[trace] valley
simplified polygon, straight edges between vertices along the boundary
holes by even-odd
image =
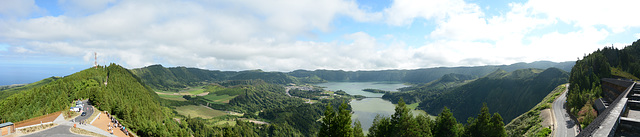
[[[349,102],[352,108],[353,113],[352,119],[353,121],[358,120],[362,123],[363,132],[367,133],[372,124],[374,119],[377,115],[390,116],[394,113],[395,105],[389,101],[379,98],[384,94],[378,93],[363,92],[362,89],[371,88],[388,90],[389,91],[397,91],[396,89],[409,86],[402,83],[396,82],[387,82],[381,81],[383,82],[332,82],[316,84],[318,86],[323,87],[327,87],[323,89],[334,91],[342,90],[351,95],[362,95],[368,97],[374,97],[355,100],[352,100]]]
[[[62,95],[73,95],[72,98],[87,98],[102,111],[108,111],[116,115],[137,135],[171,135],[190,134],[198,136],[245,134],[249,136],[271,134],[291,135],[314,136],[322,130],[322,120],[326,114],[326,108],[337,108],[343,103],[347,104],[346,109],[351,112],[349,122],[357,124],[364,134],[380,134],[380,120],[390,120],[397,116],[400,110],[407,109],[402,115],[409,115],[412,119],[425,122],[435,122],[448,114],[462,127],[455,129],[460,131],[464,128],[472,128],[474,124],[482,124],[482,121],[465,121],[466,118],[474,118],[480,111],[482,115],[499,114],[499,123],[508,123],[505,134],[550,134],[553,129],[544,130],[538,126],[521,126],[522,122],[513,124],[513,121],[522,121],[530,118],[517,115],[532,113],[537,116],[541,111],[550,116],[550,105],[537,103],[559,96],[557,86],[569,82],[569,72],[553,67],[563,63],[553,64],[546,63],[538,68],[519,68],[522,64],[515,65],[448,68],[438,68],[414,70],[372,71],[328,71],[324,70],[283,72],[263,72],[258,70],[244,71],[215,71],[180,67],[168,68],[158,65],[129,70],[120,67],[114,64],[96,69],[89,69],[67,77],[46,79],[41,82],[3,89],[0,95],[10,96],[0,101],[0,105],[4,105],[20,96],[31,96],[36,94],[23,94],[54,86],[75,86],[74,91]],[[123,109],[122,106],[133,106],[123,101],[132,99],[137,100],[141,97],[147,98],[147,105],[154,105],[157,109],[153,112],[143,112],[157,118],[142,120],[145,116],[136,108]],[[132,123],[138,119],[138,123],[159,118],[174,125],[177,132],[163,132],[169,129],[150,129],[144,125]],[[129,86],[133,83],[139,86],[126,91],[136,90],[137,96],[122,96],[112,93],[129,94],[116,89]],[[3,114],[3,120],[22,120],[30,117],[18,117],[8,119],[16,114]],[[432,80],[428,82],[417,82],[415,75],[420,75]],[[616,69],[614,74],[626,76],[633,75]],[[440,78],[429,78],[435,71],[439,74]],[[108,79],[110,84],[97,84]],[[399,80],[397,81],[376,81],[383,79]],[[134,80],[123,83],[123,79]],[[45,105],[42,109],[54,107]],[[432,123],[433,128],[440,124]],[[495,69],[492,73],[486,69]],[[162,130],[163,134],[154,134]],[[221,132],[226,130],[234,132]]]
[[[454,0],[183,0],[0,0],[0,137],[34,136],[181,137],[569,137],[640,136],[640,21],[633,16],[640,2],[636,0],[604,1],[502,0],[496,1]]]

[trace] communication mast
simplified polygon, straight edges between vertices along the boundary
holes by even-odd
[[[94,52],[94,66],[97,70],[98,63],[97,65],[97,52]]]

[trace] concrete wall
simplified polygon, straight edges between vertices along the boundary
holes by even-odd
[[[8,135],[14,132],[12,129],[15,127],[12,125],[10,126],[8,126],[0,128],[0,135],[3,136]]]
[[[621,80],[606,78],[601,79],[603,87],[605,85],[609,85],[609,88],[617,89],[621,89],[620,86],[625,88],[621,91],[611,91],[618,93],[617,96],[613,102],[611,102],[610,106],[606,109],[594,119],[594,121],[581,131],[577,136],[580,137],[589,137],[593,136],[600,137],[609,136],[613,136],[619,123],[618,123],[621,116],[625,109],[627,104],[627,100],[626,95],[631,91],[632,87],[635,83],[634,81]],[[602,91],[604,92],[605,87]]]
[[[609,78],[604,78],[602,79],[601,80],[602,88],[604,96],[603,99],[604,100],[608,102],[612,102],[630,86],[634,83],[633,81],[621,80]]]

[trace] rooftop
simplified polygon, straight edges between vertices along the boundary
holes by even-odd
[[[5,123],[0,124],[0,127],[4,127],[9,126],[14,124],[11,122],[7,122]]]

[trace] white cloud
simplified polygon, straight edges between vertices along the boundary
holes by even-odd
[[[85,7],[67,8],[64,15],[22,19],[0,19],[0,43],[7,43],[9,52],[24,54],[45,54],[54,56],[77,57],[89,62],[93,52],[98,52],[99,60],[122,63],[127,67],[134,68],[159,63],[213,69],[234,70],[257,69],[283,71],[299,69],[343,69],[347,70],[396,69],[408,69],[445,66],[469,66],[495,64],[504,64],[542,60],[561,61],[573,60],[600,47],[603,40],[620,29],[639,26],[631,19],[615,17],[604,18],[628,22],[598,21],[582,17],[566,17],[580,12],[559,11],[555,5],[544,7],[545,0],[532,0],[526,3],[511,3],[506,13],[488,16],[480,6],[460,0],[397,0],[381,11],[364,11],[354,0],[292,0],[270,1],[237,0],[205,1],[173,1],[169,0],[149,1],[60,1],[60,5],[85,5]],[[332,32],[337,18],[350,18],[358,23],[385,24],[392,29],[410,26],[415,19],[424,19],[434,23],[433,31],[423,33],[426,41],[413,45],[407,45],[401,34],[393,33],[379,35],[366,29],[347,33],[332,41],[302,41],[297,39],[302,36],[314,35],[318,32]],[[560,21],[579,26],[579,30],[532,33],[536,30],[556,25]],[[618,15],[628,11],[614,9],[610,15]],[[608,28],[602,29],[593,26],[603,24]]]
[[[331,21],[340,16],[350,17],[357,21],[373,21],[382,19],[381,13],[373,13],[359,9],[355,1],[330,0],[326,1],[296,0],[274,1],[120,1],[70,1],[60,1],[60,5],[66,6],[64,15],[54,17],[50,16],[20,20],[0,20],[0,36],[5,42],[10,41],[16,45],[23,45],[14,49],[14,51],[24,53],[51,53],[55,55],[87,57],[86,55],[95,51],[116,61],[120,61],[131,67],[141,67],[162,61],[178,65],[225,69],[246,69],[267,67],[272,70],[294,69],[290,64],[301,63],[307,66],[331,67],[327,64],[341,57],[347,62],[346,56],[331,52],[346,49],[356,52],[361,49],[349,47],[363,46],[368,39],[361,40],[364,34],[358,33],[353,35],[353,40],[361,43],[351,45],[345,44],[314,42],[297,42],[293,39],[299,35],[307,33],[313,30],[331,31]],[[324,64],[314,65],[308,62],[316,57],[328,60]],[[356,63],[358,59],[350,59],[351,63]],[[273,62],[281,65],[268,64]],[[80,16],[84,13],[89,15]],[[80,13],[75,15],[70,13]]]
[[[604,25],[613,31],[615,34],[623,31],[629,27],[640,27],[640,19],[629,16],[636,12],[637,14],[636,5],[640,5],[640,1],[632,0],[599,1],[597,0],[565,0],[561,1],[551,0],[529,0],[526,4],[527,7],[531,9],[534,14],[543,14],[562,21],[570,23],[575,23],[575,25],[582,27],[588,27],[596,25]]]
[[[440,20],[450,17],[458,15],[467,13],[474,12],[478,9],[478,5],[466,3],[462,0],[395,0],[390,7],[384,10],[385,15],[387,23],[393,25],[407,25],[411,24],[415,18],[420,18]]]
[[[0,15],[13,18],[16,17],[25,17],[33,13],[40,12],[40,10],[35,4],[34,0],[3,0],[1,5],[0,3]]]
[[[22,47],[15,47],[11,49],[13,50],[13,51],[17,53],[36,53],[35,51]]]
[[[609,45],[598,44],[603,40],[609,35],[609,32],[605,30],[599,30],[595,28],[591,27],[590,28],[586,28],[580,31],[567,33],[563,34],[556,32],[551,33],[536,37],[531,38],[532,43],[526,46],[526,52],[522,52],[522,55],[530,57],[536,57],[536,54],[543,54],[541,55],[537,55],[538,59],[555,60],[574,60],[578,57],[582,57],[584,55],[592,52],[598,49]]]
[[[433,1],[428,0],[424,1],[396,0],[391,7],[385,10],[388,25],[407,25],[412,24],[413,20],[420,18],[435,21],[435,30],[424,37],[427,41],[425,45],[416,50],[423,51],[415,54],[421,56],[430,51],[436,51],[440,53],[428,53],[437,55],[427,58],[447,57],[442,59],[439,65],[451,66],[451,64],[468,65],[506,64],[520,62],[528,62],[540,60],[563,61],[573,60],[585,54],[607,45],[604,41],[612,33],[619,33],[625,31],[625,28],[640,26],[640,22],[626,16],[619,16],[632,13],[631,1],[618,1],[611,3],[602,4],[598,1],[563,1],[533,0],[523,3],[510,3],[508,12],[493,16],[487,16],[478,5],[459,0]],[[561,33],[548,28],[556,28],[559,20],[579,27],[579,29]],[[603,25],[607,29],[596,29]],[[588,5],[582,7],[583,2]]]

